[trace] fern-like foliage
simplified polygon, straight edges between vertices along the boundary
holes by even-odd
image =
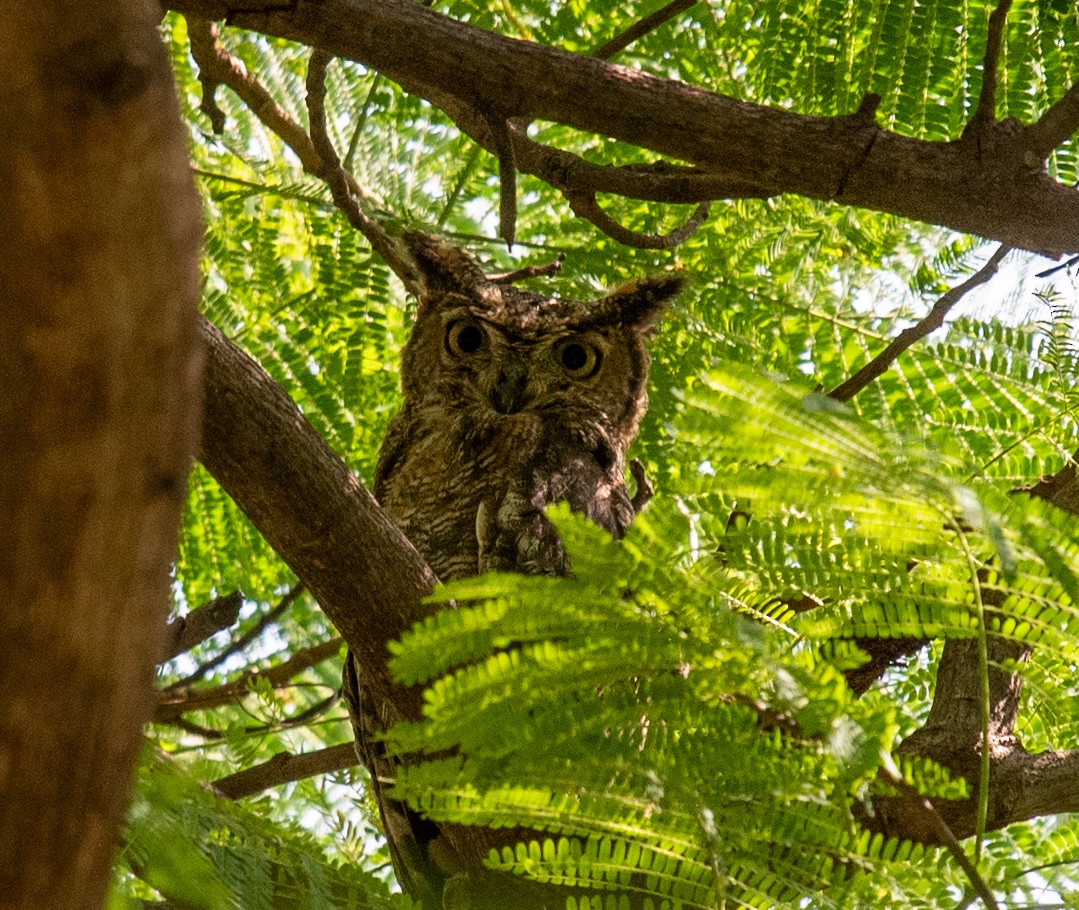
[[[466,605],[440,612],[398,644],[392,668],[404,682],[428,682],[424,723],[394,728],[389,743],[400,753],[452,754],[402,769],[396,792],[435,819],[498,827],[523,824],[537,830],[537,840],[489,858],[494,867],[557,882],[609,887],[685,907],[715,907],[727,899],[749,906],[795,905],[813,895],[814,906],[840,906],[855,891],[912,887],[904,878],[921,847],[871,838],[851,821],[850,804],[868,792],[899,731],[895,704],[887,699],[852,697],[839,670],[858,662],[857,652],[839,644],[857,636],[968,637],[992,633],[1037,645],[1050,662],[1070,658],[1079,624],[1077,522],[1038,502],[1002,496],[987,484],[963,485],[961,464],[882,431],[821,394],[744,370],[715,371],[686,399],[675,431],[687,450],[698,452],[698,470],[670,501],[646,514],[619,544],[561,508],[550,510],[573,558],[571,578],[495,576],[451,583],[438,595]],[[923,767],[907,769],[925,793],[962,795],[964,785]],[[809,597],[822,605],[799,616],[782,606]]]
[[[384,884],[354,864],[326,855],[317,840],[294,824],[275,824],[248,809],[222,802],[172,762],[146,752],[140,767],[137,796],[129,812],[113,888],[118,894],[143,882],[175,906],[200,910],[228,910],[239,906],[251,910],[333,910],[346,907],[358,910],[408,910],[415,905],[402,895],[390,896]]]
[[[1029,749],[1078,747],[1075,521],[1013,490],[1059,470],[1078,448],[1074,307],[1065,287],[1039,287],[1031,319],[1019,319],[1011,296],[989,286],[981,304],[912,350],[845,408],[820,395],[851,375],[980,263],[978,242],[880,215],[793,198],[715,204],[709,224],[674,252],[625,250],[573,217],[558,191],[522,175],[517,246],[511,256],[497,240],[498,166],[437,111],[366,68],[335,60],[328,73],[329,133],[376,215],[446,233],[496,271],[569,254],[556,291],[584,299],[638,275],[678,267],[691,284],[654,338],[649,411],[636,448],[661,494],[619,545],[567,514],[551,510],[574,558],[572,579],[487,577],[445,590],[465,607],[443,612],[401,642],[394,664],[404,679],[429,683],[427,721],[393,732],[395,749],[443,756],[404,771],[398,791],[436,818],[534,828],[535,839],[490,860],[517,874],[602,885],[670,906],[952,907],[967,882],[946,856],[861,834],[849,810],[868,797],[893,745],[925,716],[940,638],[998,633],[1033,644],[1018,729]],[[363,478],[370,478],[386,423],[397,408],[397,362],[413,304],[330,203],[329,193],[227,88],[216,91],[226,130],[211,134],[182,16],[163,20],[206,216],[203,310],[286,387],[311,422]],[[408,906],[403,896],[385,897],[388,860],[356,772],[298,782],[237,808],[195,786],[273,757],[344,742],[351,734],[343,708],[331,704],[340,669],[331,658],[281,689],[253,681],[240,700],[150,730],[158,755],[141,770],[115,894],[206,908]],[[957,138],[977,101],[991,0],[741,0],[694,5],[620,54],[615,62],[756,102],[827,116],[853,112],[867,92],[880,93],[883,126],[931,141]],[[240,623],[162,669],[161,685],[174,683],[251,631],[262,631],[194,684],[207,689],[334,634],[309,596],[260,625],[296,580],[211,477],[193,470],[174,589],[178,614],[235,588],[247,595]],[[1015,0],[1003,38],[997,115],[1034,120],[1079,76],[1079,12],[1059,0]],[[479,26],[585,54],[663,4],[656,0],[443,2],[435,7]],[[1075,890],[1076,825],[1055,820],[1012,827],[987,838],[980,871],[1000,891],[1034,902],[1047,881],[1057,896]],[[221,39],[301,125],[307,48],[227,29]],[[935,639],[927,651],[860,700],[848,692],[841,673],[862,658],[852,638],[902,635]],[[601,163],[640,163],[649,154],[541,121],[530,135]],[[630,228],[658,233],[683,222],[684,209],[605,197],[601,203]],[[966,785],[924,761],[899,766],[921,792],[958,797]],[[1079,170],[1071,142],[1052,162],[1059,179],[1074,180]]]

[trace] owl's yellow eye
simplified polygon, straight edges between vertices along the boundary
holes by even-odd
[[[474,355],[483,345],[486,336],[481,328],[469,322],[458,321],[451,323],[447,330],[445,342],[446,348],[449,353],[460,356]]]
[[[556,355],[560,364],[567,374],[576,379],[586,379],[595,374],[600,364],[600,352],[594,346],[577,341],[569,341],[556,349]]]

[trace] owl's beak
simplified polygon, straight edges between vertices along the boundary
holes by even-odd
[[[500,371],[496,382],[490,391],[489,396],[492,407],[500,414],[511,414],[519,412],[527,402],[528,398],[526,391],[528,380],[527,370],[518,363],[507,367]]]

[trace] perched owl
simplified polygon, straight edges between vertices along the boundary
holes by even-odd
[[[377,464],[373,493],[442,581],[498,569],[534,574],[563,574],[568,564],[557,534],[544,515],[545,505],[562,501],[620,538],[636,514],[626,483],[626,454],[645,411],[648,361],[645,340],[682,282],[674,275],[642,279],[592,303],[553,298],[491,282],[467,253],[418,232],[406,240],[423,282],[414,328],[402,356],[403,407],[390,424]],[[447,832],[380,793],[394,771],[370,733],[384,727],[363,703],[351,659],[346,666],[346,688],[363,759],[369,764],[397,874],[405,890],[431,908],[441,907],[444,883],[459,871]]]

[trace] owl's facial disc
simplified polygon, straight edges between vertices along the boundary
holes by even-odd
[[[443,354],[462,389],[468,389],[498,415],[513,415],[533,410],[552,414],[561,412],[562,407],[575,395],[573,389],[583,383],[591,384],[603,369],[608,343],[602,332],[587,329],[552,331],[547,327],[515,326],[510,330],[491,324],[473,309],[461,307],[445,312],[443,319]]]

